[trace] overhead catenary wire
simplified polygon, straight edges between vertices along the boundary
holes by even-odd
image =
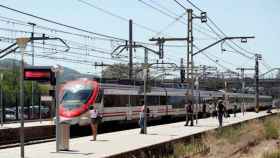
[[[227,36],[219,26],[208,16],[207,17],[207,18],[220,33],[225,37],[227,37]],[[235,41],[230,40],[230,42],[240,49],[247,53],[251,55],[253,55],[255,54],[245,49],[239,45],[234,42]],[[190,0],[186,0],[188,3],[201,12],[205,12],[197,6],[192,2]],[[242,55],[248,58],[248,56],[241,52],[237,50],[228,44],[227,41],[226,42],[229,47],[237,52]],[[221,38],[221,36],[211,28],[209,27],[211,26],[206,23],[209,28],[220,38]],[[250,57],[249,57],[249,58],[253,59]]]
[[[30,13],[25,12],[15,9],[11,8],[7,6],[3,5],[0,4],[0,7],[15,12],[31,17],[44,21],[58,25],[72,29],[84,32],[91,34],[92,34],[103,37],[111,39],[115,39],[118,40],[123,41],[125,40],[117,37],[116,37],[103,34],[90,31],[80,28],[73,26],[72,26],[65,24],[52,20],[41,17]]]
[[[55,32],[65,34],[77,36],[82,37],[88,38],[101,40],[108,41],[125,41],[125,39],[120,40],[108,38],[104,38],[97,36],[92,36],[84,34],[76,33],[63,30],[55,28],[48,27],[39,25],[40,24],[36,24],[34,27],[38,29],[46,30],[51,32]],[[29,25],[28,22],[12,18],[11,18],[0,16],[0,21],[4,22],[9,23],[15,24],[23,26],[30,27],[30,23]]]
[[[13,11],[17,11],[15,12],[19,13],[30,16],[34,18],[40,18],[38,19],[43,20],[49,22],[54,22],[47,19],[38,17],[39,16],[34,16],[31,14],[27,13],[25,14],[25,12],[19,11],[14,10],[10,8],[5,8]],[[42,26],[36,25],[36,27],[40,27],[42,29],[47,29],[51,31],[60,32],[69,34],[72,32],[68,32],[64,31],[51,28],[44,27]],[[106,39],[108,37],[108,40],[124,40],[122,39],[117,38],[112,38],[107,36],[106,35]],[[29,27],[27,26],[31,26],[26,23],[28,22],[21,23],[18,21],[17,20],[17,24],[19,24]],[[91,32],[80,30],[78,28],[78,31],[82,31],[84,32],[91,33]],[[25,31],[23,31],[23,33],[28,33]],[[67,26],[63,25],[61,25],[65,27]],[[75,28],[70,27],[70,28],[75,29]],[[80,34],[76,34],[77,35],[81,36],[80,35]],[[3,7],[2,4],[0,7]],[[14,22],[16,21],[12,22],[12,23],[16,23]],[[56,23],[54,24],[58,24],[60,23]],[[85,38],[87,36],[86,34]],[[75,35],[75,34],[71,34],[74,35]],[[11,20],[10,18],[9,20]]]
[[[119,15],[113,13],[107,10],[97,6],[98,5],[94,5],[94,4],[84,0],[77,0],[77,1],[87,5],[100,11],[108,15],[112,16],[121,20],[124,21],[128,22],[130,20],[126,18]],[[156,33],[157,31],[153,29],[142,24],[137,23],[133,21],[133,24],[138,27],[148,31],[151,32]]]
[[[100,56],[93,55],[89,54],[87,55],[82,53],[71,51],[67,51],[69,52],[64,52],[64,54],[70,54],[77,55],[73,57],[77,58],[81,58],[82,56],[86,56],[93,57],[101,59],[106,59],[110,60],[119,61],[127,62],[129,60],[126,60],[115,58]],[[58,49],[56,48],[56,49],[48,47],[38,46],[36,45],[33,47],[37,48],[49,50],[52,50],[56,52],[62,52],[65,50],[63,49]],[[3,42],[14,43],[11,41],[16,39],[8,39],[5,41],[6,40],[1,40],[0,42]],[[58,45],[51,45],[51,46],[55,47],[54,46],[58,47],[56,46],[60,46]],[[45,46],[47,46],[51,44],[45,44]],[[0,39],[3,39],[3,37],[0,37]]]
[[[148,3],[143,0],[136,0],[148,7],[151,8],[156,11],[174,20],[176,21],[174,21],[172,22],[165,27],[169,27],[172,25],[170,24],[175,24],[177,21],[184,25],[187,25],[187,22],[181,20],[180,15],[175,14],[171,12],[170,14],[170,11],[162,10]],[[197,26],[201,29],[195,28],[194,29],[194,30],[206,36],[210,37],[214,39],[216,39],[216,38],[208,33],[204,32],[206,31],[209,32],[209,30],[198,25]],[[200,30],[202,29],[205,31]],[[179,20],[176,20],[177,18]],[[172,14],[174,15],[171,15]]]
[[[99,48],[95,47],[91,48],[92,46],[87,45],[77,42],[64,39],[63,39],[66,43],[73,45],[73,44],[79,46],[77,47],[70,46],[71,49],[83,50],[86,51],[88,50],[93,51],[99,53],[107,54],[111,55],[111,51],[109,50],[104,50],[104,48]],[[30,31],[20,30],[12,29],[0,28],[0,30],[3,29],[1,30],[15,32],[32,33]],[[63,47],[63,48],[65,47],[61,45],[47,44],[54,47]],[[16,39],[6,38],[6,40],[14,40]],[[121,58],[126,57],[127,59],[127,56],[120,56]],[[141,59],[138,57],[133,57],[136,59]],[[34,32],[36,33],[34,34],[42,34],[40,33]],[[37,43],[41,43],[39,42],[34,42]],[[78,47],[82,47],[83,48],[78,48]],[[143,59],[142,57],[141,60]],[[3,36],[2,38],[4,38]]]
[[[203,55],[211,61],[222,68],[228,71],[236,73],[238,73],[225,66],[221,64],[217,61],[213,59],[206,53],[202,52],[201,54]],[[200,48],[199,48],[195,45],[194,44],[194,48],[198,50],[200,50]]]

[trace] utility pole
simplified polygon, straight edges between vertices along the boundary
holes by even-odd
[[[180,71],[180,77],[181,83],[184,83],[185,77],[185,72],[184,63],[182,62],[184,62],[183,58],[181,58]]]
[[[34,106],[34,81],[32,81],[31,86],[32,91],[31,94],[32,92],[31,99],[31,104],[32,110],[31,112],[33,117],[34,111],[33,112]],[[35,54],[34,46],[34,42],[32,39],[31,43],[32,47],[32,66],[34,66],[34,52]],[[34,23],[29,23],[31,22],[27,23],[32,26],[32,29],[31,38],[35,37],[34,36],[34,27],[37,25]],[[28,104],[28,117],[30,120],[30,107]]]
[[[193,92],[194,90],[194,81],[193,66],[194,68],[193,56],[196,54],[193,54],[193,19],[200,19],[202,23],[208,22],[207,21],[207,19],[206,12],[201,12],[201,16],[193,16],[193,10],[191,9],[187,9],[187,14],[188,20],[187,18],[188,23],[187,34],[187,38],[168,38],[170,39],[162,38],[155,39],[153,38],[149,40],[152,41],[158,41],[159,47],[159,49],[160,51],[163,47],[163,43],[166,41],[179,41],[186,40],[187,42],[187,82],[188,82],[190,87],[187,88],[186,97],[187,100],[191,100],[193,104],[194,102]]]
[[[189,86],[191,86],[191,92],[188,86],[188,93],[187,91],[188,97],[192,97],[191,98],[187,98],[193,101],[193,92],[194,88],[193,77],[193,65],[194,67],[193,60],[193,10],[191,9],[187,9],[188,19],[188,25],[187,36],[188,40],[187,41],[187,82],[189,82]]]
[[[255,68],[238,68],[235,70],[240,70],[241,72],[242,87],[242,93],[244,94],[245,93],[245,70],[255,70]],[[242,110],[243,116],[246,111],[244,96],[243,94],[243,98],[241,99],[243,99],[242,104]]]
[[[129,47],[128,45],[129,49],[129,80],[133,79],[132,78],[133,68],[133,48],[132,50],[133,46],[133,22],[130,18],[129,23]]]
[[[144,134],[147,134],[147,116],[148,118],[147,113],[147,94],[146,96],[147,90],[147,79],[148,73],[147,75],[148,71],[148,51],[145,47],[144,51],[145,55],[144,53]]]
[[[259,60],[263,59],[262,58],[261,54],[255,54],[255,78],[256,92],[255,101],[256,105],[256,109],[255,109],[258,114],[259,110]]]
[[[196,78],[194,82],[194,86],[196,87],[196,93],[197,97],[194,99],[196,99],[195,106],[196,104],[195,113],[196,124],[198,124],[198,117],[199,103],[199,76],[198,69],[195,69],[195,72]]]

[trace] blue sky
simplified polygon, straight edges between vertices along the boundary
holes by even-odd
[[[265,62],[273,67],[279,66],[278,62],[279,58],[278,49],[280,41],[279,38],[280,33],[279,29],[280,25],[279,19],[280,7],[280,0],[229,0],[225,1],[217,0],[202,0],[204,1],[193,0],[192,2],[207,12],[209,17],[229,36],[255,36],[256,38],[248,41],[246,44],[241,44],[237,39],[236,43],[253,53],[262,53]],[[20,0],[2,0],[0,4],[4,5],[63,23],[100,33],[114,36],[122,38],[128,38],[128,22],[104,13],[77,0],[61,0],[57,1],[53,0],[46,1],[30,0],[18,1]],[[138,0],[83,0],[127,19],[132,19],[136,23],[158,31],[161,30],[174,20],[146,6]],[[221,52],[220,44],[215,47],[210,49],[206,53],[221,64],[233,70],[238,67],[253,67],[255,62],[232,52]],[[19,19],[28,22],[33,22],[39,25],[74,31],[15,13],[0,8],[0,15],[6,17]],[[173,0],[142,0],[151,5],[159,4],[177,15],[183,14],[184,10],[177,5]],[[185,37],[187,26],[177,22],[158,36],[171,37]],[[179,62],[181,57],[186,57],[186,48],[166,48],[166,57],[164,61]],[[134,39],[137,41],[149,42],[148,39],[155,36],[155,32],[148,31],[140,27],[134,26]],[[197,46],[202,48],[215,41],[210,37],[204,35],[194,30],[194,41]],[[93,42],[86,39],[76,39],[73,37],[63,37],[65,38],[81,42],[86,44],[98,46],[108,50],[112,50],[109,43],[101,42]],[[80,71],[85,72],[98,73],[99,69],[94,69],[94,67],[79,64],[61,63]],[[217,65],[202,55],[195,56],[195,65],[212,65]],[[36,59],[35,65],[44,65],[53,64],[59,61],[51,61],[44,59]],[[199,20],[195,20],[194,28],[201,29],[207,29],[206,24],[201,24]],[[20,27],[7,24],[0,24],[2,27],[20,29]],[[142,52],[138,50],[135,54],[141,63]],[[184,0],[179,0],[187,9],[192,7]],[[91,61],[103,61],[106,63],[112,63],[112,61],[92,58]],[[187,44],[184,42],[166,43],[168,44],[181,45]],[[261,71],[264,72],[268,69],[261,65]],[[198,10],[194,9],[194,14],[201,14]],[[186,15],[181,19],[186,21]],[[210,35],[215,36],[215,35],[208,31]],[[156,56],[150,55],[155,60]],[[30,28],[21,28],[23,29],[30,30]],[[111,43],[111,45],[116,45],[116,43]],[[18,36],[10,34],[10,36]],[[225,46],[226,49],[230,49]]]

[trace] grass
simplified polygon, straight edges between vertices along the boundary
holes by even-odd
[[[193,157],[193,155],[200,154],[202,154],[208,151],[209,149],[208,147],[199,140],[194,140],[193,143],[184,144],[182,143],[178,143],[173,146],[174,147],[174,151],[173,155],[168,156],[167,158],[178,158],[185,157],[183,158]]]
[[[232,144],[233,144],[237,143],[240,139],[241,133],[242,135],[243,127],[241,126],[237,126],[239,127],[226,127],[218,130],[216,134],[216,138],[219,139],[223,139],[227,141]]]
[[[201,139],[195,139],[189,143],[178,143],[173,145],[173,154],[166,157],[167,158],[179,158],[202,157],[230,157],[236,154],[245,154],[252,148],[260,143],[261,141],[266,140],[279,139],[280,126],[279,122],[280,118],[280,115],[267,118],[264,120],[253,120],[243,124],[232,127],[225,127],[221,129],[210,131],[203,135]],[[262,156],[262,158],[280,158],[280,148],[276,148],[278,149],[272,152],[268,152],[260,153]]]
[[[262,158],[280,158],[280,151],[278,148],[278,150],[270,152],[266,152],[263,154]]]
[[[277,122],[272,118],[265,120],[264,123],[264,130],[265,138],[268,139],[277,139],[279,136],[279,126]]]

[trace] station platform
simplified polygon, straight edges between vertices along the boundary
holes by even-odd
[[[49,121],[43,120],[45,121],[34,121],[26,122],[24,123],[24,127],[30,127],[45,126],[54,125],[54,122],[53,121]],[[4,126],[0,126],[0,130],[5,129],[11,129],[20,128],[20,122],[16,122],[18,123],[6,123],[2,125]]]
[[[34,120],[33,121],[29,121],[24,123],[25,140],[28,144],[32,144],[34,141],[38,142],[38,140],[47,140],[51,139],[55,137],[55,126],[53,122],[53,121],[44,120],[40,121]],[[20,131],[20,123],[16,122],[18,123],[6,123],[2,125],[4,126],[0,126],[0,149],[5,148],[16,146],[17,146],[20,140],[19,129]]]
[[[55,152],[56,142],[51,142],[45,143],[25,146],[25,153],[26,157],[31,158],[38,158],[36,157],[45,158],[72,158],[76,157],[83,158],[115,157],[124,153],[131,152],[144,148],[189,136],[218,128],[218,120],[215,118],[207,118],[203,119],[199,119],[197,124],[191,127],[189,126],[184,126],[185,122],[181,122],[162,125],[147,127],[148,134],[144,135],[139,133],[139,129],[135,129],[116,132],[101,134],[97,136],[97,141],[91,141],[93,137],[89,136],[78,138],[74,138],[70,140],[70,150],[68,151]],[[224,126],[231,126],[229,125],[240,123],[245,121],[270,115],[264,111],[258,113],[250,112],[246,112],[245,115],[238,113],[236,117],[224,118]],[[0,150],[0,158],[15,158],[20,157],[20,147],[14,147],[12,148],[4,149]],[[273,111],[274,114],[278,111]]]

